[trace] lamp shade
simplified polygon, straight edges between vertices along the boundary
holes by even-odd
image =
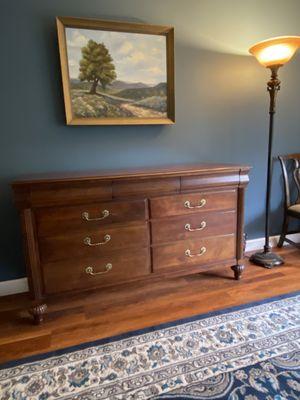
[[[297,50],[300,46],[300,36],[281,36],[262,41],[252,46],[249,50],[250,53],[256,57],[260,64],[266,67],[271,67],[277,65],[283,65],[289,61],[293,56]]]

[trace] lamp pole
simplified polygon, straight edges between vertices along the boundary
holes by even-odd
[[[267,90],[270,96],[269,117],[269,130],[268,153],[267,180],[266,200],[265,219],[265,240],[264,251],[261,253],[255,253],[250,257],[250,261],[256,264],[269,268],[276,266],[282,265],[284,262],[282,258],[275,253],[271,253],[270,240],[270,205],[271,195],[272,173],[272,152],[273,140],[274,120],[274,116],[276,112],[276,102],[277,94],[280,89],[281,82],[278,78],[278,70],[282,65],[276,65],[269,67],[271,71],[271,77],[267,84]]]
[[[267,84],[267,89],[269,93],[270,97],[269,118],[269,133],[268,156],[268,164],[267,181],[266,204],[265,229],[265,244],[264,249],[265,253],[270,252],[270,245],[269,241],[270,233],[270,202],[272,179],[272,158],[273,136],[274,116],[276,112],[276,102],[277,94],[280,89],[281,82],[278,78],[278,70],[281,65],[270,67],[271,71],[271,78]]]

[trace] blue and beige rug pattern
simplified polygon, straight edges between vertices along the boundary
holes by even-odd
[[[41,400],[64,399],[81,400],[104,399],[114,400],[121,399],[131,400],[158,399],[178,399],[281,400],[300,399],[300,292],[261,302],[216,312],[142,330],[100,341],[86,344],[54,353],[8,363],[0,368],[0,400]]]

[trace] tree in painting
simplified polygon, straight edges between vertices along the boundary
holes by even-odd
[[[82,58],[80,62],[79,72],[80,71],[79,77],[80,81],[87,81],[92,83],[89,94],[96,94],[96,91],[98,83],[102,86],[103,90],[105,90],[107,85],[114,81],[117,77],[113,60],[106,46],[102,43],[98,43],[92,40],[89,40],[86,46],[82,48]]]

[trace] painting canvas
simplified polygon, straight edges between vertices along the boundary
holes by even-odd
[[[95,28],[96,20],[91,28],[83,19],[80,24],[64,23],[60,18],[59,23],[63,24],[63,37],[60,45],[65,96],[67,122],[75,124],[144,124],[174,123],[173,76],[170,76],[173,71],[173,61],[167,58],[173,54],[168,34],[172,31],[169,27],[153,26],[146,25],[146,29],[138,24],[99,22]]]

